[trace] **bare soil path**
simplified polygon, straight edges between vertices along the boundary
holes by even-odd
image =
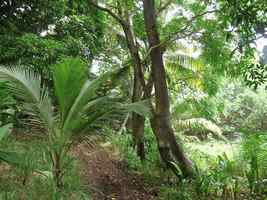
[[[81,143],[76,146],[73,151],[74,154],[80,161],[81,176],[84,182],[88,187],[90,189],[93,200],[152,200],[156,199],[157,191],[151,186],[145,184],[144,180],[141,175],[136,174],[132,173],[127,170],[127,164],[121,160],[119,156],[115,152],[100,145],[92,145],[85,143]]]

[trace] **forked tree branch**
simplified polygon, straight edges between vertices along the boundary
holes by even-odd
[[[261,35],[261,36],[248,40],[246,40],[243,44],[239,45],[238,45],[232,50],[230,54],[230,58],[232,58],[237,50],[240,48],[244,48],[243,47],[250,44],[251,43],[255,42],[255,41],[264,37],[264,35]]]
[[[178,39],[182,39],[182,38],[190,36],[196,32],[194,32],[192,31],[188,33],[184,33],[184,32],[188,30],[194,21],[200,17],[205,16],[203,15],[214,13],[220,11],[219,9],[214,9],[216,10],[212,10],[206,11],[202,13],[196,15],[191,18],[184,27],[170,34],[162,41],[157,45],[150,48],[147,53],[144,57],[143,62],[149,57],[150,52],[154,49],[158,47],[162,47],[166,45],[168,43]],[[178,37],[177,35],[183,33],[183,35]]]
[[[122,25],[125,25],[126,23],[125,21],[116,14],[110,9],[106,7],[101,6],[95,2],[93,1],[95,0],[89,0],[89,3],[96,8],[103,11],[104,12],[108,13],[111,17],[112,17],[118,22]]]
[[[169,5],[174,1],[172,0],[168,0],[165,4],[161,5],[159,9],[158,9],[156,14],[157,16],[162,12],[167,9]]]

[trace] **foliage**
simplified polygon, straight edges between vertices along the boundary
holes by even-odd
[[[105,20],[103,16],[96,12],[94,16],[83,14],[85,15],[78,15],[66,16],[56,22],[55,27],[55,33],[53,38],[62,41],[70,46],[71,46],[71,40],[77,41],[75,42],[79,44],[81,50],[81,54],[85,54],[83,56],[91,61],[94,56],[98,55],[101,46],[103,45],[101,39],[99,39],[103,37],[104,24]],[[72,50],[75,54],[74,48]]]
[[[10,152],[3,150],[1,150],[0,153],[0,162],[6,162],[12,165],[19,166],[17,167],[22,167],[23,165],[23,163],[21,161],[21,155],[15,152]],[[11,133],[12,129],[12,124],[7,124],[1,127],[0,128],[0,142],[5,139],[5,137]]]
[[[266,133],[261,133],[256,134],[250,134],[244,138],[244,140],[242,144],[242,154],[243,158],[249,161],[248,166],[247,172],[246,173],[252,192],[260,188],[261,183],[261,179],[263,179],[267,177],[266,171],[267,163],[266,155],[267,155],[266,147],[267,141]]]
[[[104,17],[97,11],[91,8],[86,1],[69,1],[59,0],[53,1],[49,0],[45,0],[41,2],[33,1],[4,1],[0,3],[0,7],[2,15],[0,19],[1,28],[0,29],[0,64],[5,65],[23,65],[30,66],[36,71],[42,74],[42,78],[51,82],[52,76],[50,65],[55,64],[64,57],[69,56],[75,57],[80,56],[90,64],[94,56],[98,54],[101,47],[102,33],[104,29]],[[81,5],[85,6],[83,9]]]
[[[232,26],[236,26],[239,29],[241,36],[242,39],[245,39],[245,36],[251,36],[252,31],[256,31],[260,33],[264,32],[264,24],[265,26],[267,21],[266,10],[266,2],[258,0],[252,1],[253,0],[230,1],[226,0],[228,1],[222,1],[222,3],[227,5],[227,8],[225,8],[229,14],[230,17],[226,18],[231,24]]]
[[[20,125],[17,119],[17,114],[16,109],[17,111],[18,107],[16,100],[10,95],[5,87],[5,84],[1,84],[0,82],[0,125],[11,123],[12,123],[16,126]]]
[[[9,91],[24,103],[24,109],[42,125],[45,127],[48,141],[47,151],[52,161],[52,171],[57,186],[62,187],[62,177],[68,163],[65,155],[69,150],[71,143],[70,139],[73,134],[84,130],[85,128],[111,112],[114,109],[119,107],[108,96],[98,97],[96,92],[103,82],[115,76],[116,78],[116,73],[106,73],[91,82],[86,75],[86,65],[78,59],[69,59],[59,64],[55,67],[54,76],[55,94],[57,98],[59,106],[59,114],[55,113],[52,104],[47,88],[41,84],[41,76],[29,69],[27,70],[20,67],[1,68],[0,73],[1,81],[6,81]],[[94,110],[99,107],[101,110]]]
[[[143,162],[138,158],[136,154],[134,149],[132,147],[133,145],[131,136],[129,132],[126,133],[122,135],[108,135],[113,145],[114,145],[119,148],[120,152],[122,153],[122,157],[127,160],[128,165],[130,170],[135,170],[142,171],[147,178],[149,177],[153,180],[154,173],[158,170],[160,170],[161,162],[157,152],[157,148],[153,134],[151,129],[147,126],[145,126],[144,142],[146,147],[145,152],[146,150],[146,160]],[[150,169],[152,168],[156,170],[154,172]]]
[[[5,65],[18,64],[32,66],[34,70],[39,71],[39,73],[45,72],[49,72],[48,66],[54,63],[61,57],[64,55],[68,55],[68,50],[66,45],[60,42],[49,39],[42,38],[34,34],[26,34],[19,37],[15,37],[7,35],[1,36],[1,44],[3,45],[0,49],[1,53],[1,57],[0,62]]]
[[[201,118],[203,117],[207,119],[212,120],[215,115],[215,111],[216,107],[211,97],[215,95],[218,92],[220,76],[213,73],[211,66],[205,63],[204,59],[200,57],[198,58],[193,58],[190,54],[190,48],[180,47],[176,45],[173,47],[176,52],[175,54],[169,53],[167,59],[167,68],[169,85],[173,103],[172,106],[172,113],[175,120],[179,115],[179,119]]]
[[[0,67],[0,126],[0,137],[1,143],[0,160],[13,164],[15,173],[2,173],[0,190],[5,192],[0,194],[0,199],[35,199],[86,198],[79,188],[75,163],[68,153],[76,134],[87,133],[93,128],[104,132],[111,127],[117,129],[124,117],[133,111],[149,117],[150,111],[148,101],[130,103],[133,85],[132,74],[125,75],[126,69],[121,66],[132,65],[132,59],[129,55],[125,36],[121,32],[120,26],[103,13],[91,5],[89,0],[48,0],[36,1],[2,0],[0,4],[0,64],[12,67]],[[266,133],[260,133],[267,130],[266,83],[266,65],[256,58],[256,49],[252,43],[259,37],[264,37],[267,20],[266,12],[267,4],[262,0],[219,0],[211,1],[155,0],[158,29],[161,41],[160,47],[164,58],[171,101],[171,110],[173,122],[177,124],[176,132],[188,131],[194,134],[210,132],[215,127],[220,138],[223,132],[243,132],[245,137],[238,143],[217,141],[212,139],[204,142],[192,137],[182,136],[186,149],[196,164],[198,173],[194,180],[182,179],[175,163],[170,163],[177,171],[177,177],[170,175],[162,165],[157,149],[157,142],[153,136],[152,131],[146,123],[144,139],[146,155],[146,160],[142,162],[135,155],[129,131],[121,135],[112,135],[110,139],[119,148],[129,165],[129,169],[141,172],[152,183],[159,183],[161,199],[255,199],[263,197],[266,175]],[[142,3],[134,0],[120,1],[109,0],[97,2],[125,20],[132,29],[138,53],[140,56],[146,82],[151,72],[150,51],[145,30]],[[1,136],[9,133],[9,123],[13,123],[16,128],[24,118],[29,124],[41,127],[40,136],[46,135],[44,143],[33,146],[34,140],[21,149],[17,140],[9,141]],[[99,72],[110,71],[92,79],[87,69],[92,66],[96,67]],[[239,80],[233,81],[225,76],[234,78],[244,76],[244,82]],[[60,195],[55,187],[65,186]],[[68,57],[80,57],[83,61],[76,59],[64,59]],[[123,83],[117,88],[118,82],[122,79]],[[241,148],[240,154],[234,154]],[[23,153],[20,157],[16,152]],[[109,71],[114,68],[119,70]],[[246,84],[254,89],[249,89]]]
[[[0,34],[11,32],[14,34],[19,35],[22,33],[27,33],[40,34],[42,31],[47,30],[49,25],[53,25],[57,20],[61,19],[66,16],[79,15],[86,15],[91,18],[91,22],[87,26],[98,23],[95,27],[100,28],[102,23],[103,17],[99,12],[91,7],[87,1],[82,1],[74,0],[70,1],[58,0],[45,0],[41,2],[32,0],[28,1],[17,1],[17,0],[10,2],[5,0],[1,2],[0,7],[2,15],[1,14],[0,23],[1,25]]]
[[[262,63],[257,63],[255,64],[250,64],[247,68],[246,72],[245,73],[245,81],[248,86],[253,88],[256,89],[260,86],[262,85],[265,86],[266,81],[267,77],[266,75],[267,69],[267,65],[265,65]]]
[[[17,200],[22,198],[27,199],[66,199],[70,198],[79,199],[88,199],[88,192],[83,188],[78,171],[78,163],[69,155],[67,155],[70,162],[68,170],[64,177],[64,188],[62,188],[60,192],[56,190],[50,171],[50,165],[51,167],[50,159],[47,159],[44,150],[47,144],[43,139],[21,135],[20,133],[14,137],[13,134],[1,143],[1,147],[11,152],[20,152],[25,156],[24,159],[27,163],[24,168],[11,167],[1,162],[0,193],[0,198],[5,199],[12,199]],[[39,169],[39,171],[31,171],[32,167],[35,169]]]
[[[240,149],[240,143],[231,143],[219,142],[215,140],[206,142],[192,141],[185,143],[186,149],[190,157],[194,160],[197,167],[197,175],[193,180],[183,179],[180,176],[176,177],[166,171],[161,169],[161,163],[157,154],[155,153],[156,149],[156,142],[151,136],[151,130],[146,128],[145,137],[147,156],[143,162],[140,161],[131,147],[131,141],[130,136],[126,133],[122,135],[115,135],[107,137],[111,140],[115,148],[119,148],[123,158],[127,161],[129,170],[137,171],[145,177],[145,181],[151,182],[150,184],[154,185],[159,188],[159,199],[186,199],[190,200],[197,199],[231,199],[233,200],[246,198],[255,199],[264,199],[264,190],[265,166],[267,166],[263,161],[266,156],[263,152],[265,152],[265,135],[262,135],[261,140],[256,143],[248,138],[244,138],[242,145],[242,149],[248,149],[245,151]],[[251,166],[251,158],[249,151],[257,155],[257,157],[262,159],[258,166],[261,166],[260,169],[259,179],[253,181],[246,176],[258,167],[254,166]],[[261,189],[252,191],[250,188],[251,183]],[[255,147],[255,146],[260,147],[261,153]]]
[[[225,137],[221,134],[223,133],[221,129],[215,124],[211,121],[207,120],[203,118],[190,118],[192,119],[183,120],[179,120],[176,122],[175,122],[177,130],[179,130],[183,132],[183,134],[188,135],[193,135],[202,140],[206,139],[210,136],[219,140],[227,141]]]
[[[244,130],[261,131],[266,129],[265,121],[266,115],[266,107],[265,102],[267,97],[264,88],[260,88],[256,91],[248,88],[241,82],[237,81],[229,82],[227,78],[223,83],[219,92],[214,100],[217,105],[217,113],[215,118],[219,124],[223,125],[226,131],[240,131]]]
[[[11,32],[17,34],[21,34],[21,32],[37,33],[47,28],[48,24],[53,24],[54,20],[61,17],[64,13],[64,9],[66,8],[64,0],[55,0],[57,1],[52,0],[36,1],[32,0],[28,1],[22,1],[16,0],[11,2],[7,0],[5,0],[0,3],[1,14],[0,21],[1,26],[0,31],[0,35],[7,32]]]
[[[43,78],[48,80],[52,79],[51,71],[50,66],[54,64],[63,58],[68,56],[72,56],[74,57],[78,56],[83,58],[89,63],[92,59],[93,54],[91,53],[96,53],[96,46],[100,45],[95,43],[95,38],[87,39],[89,38],[78,39],[68,34],[66,37],[60,36],[60,40],[52,37],[43,37],[29,33],[28,33],[18,37],[7,35],[5,35],[0,39],[1,41],[0,53],[1,53],[0,59],[0,63],[6,65],[12,65],[17,64],[30,66],[36,71],[43,74]],[[91,37],[94,35],[87,34]],[[88,43],[93,40],[90,45]]]

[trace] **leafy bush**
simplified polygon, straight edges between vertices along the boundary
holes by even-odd
[[[26,33],[21,36],[16,36],[4,35],[0,37],[1,48],[0,49],[0,64],[5,65],[23,65],[31,68],[35,71],[39,72],[42,76],[43,80],[51,81],[52,77],[52,71],[51,66],[55,64],[65,57],[70,56],[74,57],[78,56],[82,58],[89,63],[90,63],[92,59],[92,55],[88,56],[86,52],[89,48],[84,41],[79,38],[78,39],[68,34],[64,37],[60,37],[60,40],[52,37],[42,37],[38,35],[30,33]],[[93,37],[90,33],[89,35]],[[96,47],[93,48],[96,49]]]
[[[121,135],[111,136],[111,140],[113,144],[118,147],[121,153],[122,153],[122,157],[127,161],[129,169],[134,170],[141,171],[146,177],[150,177],[154,175],[152,175],[156,170],[160,170],[160,158],[158,154],[158,150],[157,146],[152,130],[146,124],[145,128],[144,139],[146,155],[146,159],[143,161],[139,160],[141,159],[136,155],[136,152],[133,147],[132,135],[129,132]],[[151,169],[155,169],[155,171],[151,171]]]
[[[62,188],[60,192],[56,190],[51,172],[51,160],[46,158],[49,156],[43,152],[47,145],[46,141],[39,138],[31,137],[22,137],[18,139],[19,136],[10,135],[6,140],[2,141],[1,146],[4,149],[9,152],[19,152],[24,156],[20,159],[24,164],[23,168],[12,165],[6,165],[3,163],[0,164],[1,177],[0,175],[0,199],[10,199],[14,200],[25,199],[45,199],[49,200],[54,199],[90,199],[86,190],[82,185],[80,178],[78,164],[76,160],[69,155],[68,155],[69,164],[68,173],[65,174],[64,179],[64,188]]]
[[[141,162],[132,147],[131,135],[127,134],[116,136],[111,138],[113,143],[120,148],[123,158],[129,163],[129,169],[141,172],[145,178],[153,184],[159,183],[159,199],[176,199],[191,200],[198,199],[202,200],[211,199],[225,199],[230,200],[245,199],[264,199],[264,182],[266,167],[266,137],[261,135],[259,140],[253,140],[246,138],[242,141],[242,149],[240,153],[240,143],[226,143],[222,141],[212,140],[208,142],[191,142],[185,144],[186,149],[190,156],[195,162],[197,174],[194,180],[181,179],[181,176],[176,177],[165,170],[163,170],[157,153],[156,142],[150,129],[146,125],[145,132],[145,137],[147,156],[145,161]],[[253,156],[250,155],[256,154],[258,159],[256,166]],[[256,170],[259,171],[257,179],[256,176]],[[259,190],[255,190],[257,186]]]
[[[230,132],[243,130],[258,131],[267,130],[267,124],[265,123],[267,116],[267,107],[266,103],[267,98],[267,94],[264,88],[258,88],[257,90],[253,90],[248,88],[243,84],[239,81],[229,82],[229,80],[225,80],[222,87],[217,95],[215,100],[218,104],[223,106],[218,110],[216,120],[224,127],[226,131],[230,131]]]
[[[70,38],[77,41],[83,49],[79,49],[83,50],[86,55],[88,59],[92,59],[93,56],[98,53],[99,50],[101,45],[101,39],[103,35],[102,36],[103,22],[104,20],[102,16],[97,16],[103,20],[98,19],[97,17],[93,18],[91,17],[93,16],[81,15],[73,15],[71,16],[66,16],[63,18],[57,21],[55,25],[55,37],[60,40],[64,39],[63,40],[66,44],[70,43]],[[74,52],[75,52],[74,46],[71,48],[73,53]]]

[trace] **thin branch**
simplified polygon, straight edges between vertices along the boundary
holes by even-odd
[[[203,15],[209,14],[220,11],[221,10],[216,9],[215,10],[211,10],[207,11],[204,12],[194,16],[188,21],[186,26],[185,26],[179,30],[171,34],[168,38],[170,38],[169,40],[174,36],[172,35],[176,35],[187,30],[192,24],[193,22],[194,21],[200,17],[205,16]]]
[[[96,8],[103,11],[107,13],[111,16],[122,25],[126,24],[124,23],[126,22],[111,10],[105,7],[99,5],[95,2],[93,0],[89,0],[89,3]]]
[[[240,45],[236,45],[238,46],[236,47],[232,50],[230,54],[230,58],[232,58],[235,53],[238,49],[243,47],[259,39],[264,37],[264,35],[262,35],[253,39],[247,40],[245,40],[247,41]]]
[[[172,33],[157,45],[154,46],[149,49],[147,53],[144,57],[143,62],[149,57],[149,55],[153,49],[164,46],[168,43],[178,39],[181,39],[185,37],[188,37],[195,33],[196,32],[191,31],[190,33],[185,34],[182,36],[178,37],[177,35],[182,33],[188,30],[188,29],[196,19],[203,16],[207,14],[209,14],[220,11],[221,10],[216,9],[214,10],[206,11],[197,15],[193,16],[187,23],[183,28],[179,29],[179,30]]]
[[[162,12],[169,7],[169,5],[174,1],[172,0],[168,0],[166,3],[161,6],[160,7],[157,11],[156,16],[157,16]]]

